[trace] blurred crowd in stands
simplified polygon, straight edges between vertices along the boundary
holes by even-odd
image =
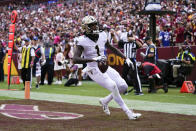
[[[0,6],[0,42],[5,49],[8,44],[8,36],[10,21],[10,14],[12,10],[17,10],[18,14],[18,20],[16,24],[15,39],[16,46],[20,46],[24,45],[24,41],[28,38],[31,40],[38,39],[39,44],[44,47],[46,42],[52,47],[58,48],[56,54],[62,52],[65,58],[66,59],[70,59],[73,55],[73,53],[67,53],[67,49],[70,50],[74,45],[78,36],[82,35],[82,31],[81,22],[82,18],[87,15],[92,15],[97,18],[102,29],[106,29],[114,33],[116,38],[118,41],[123,31],[128,31],[139,38],[139,39],[144,40],[149,34],[149,17],[144,15],[144,16],[138,14],[138,12],[143,10],[145,5],[145,0],[93,0],[61,0],[53,2],[48,2],[36,4],[15,4],[11,3],[8,5]],[[157,16],[156,26],[157,34],[155,43],[157,47],[189,45],[196,45],[196,0],[164,0],[161,2],[162,10],[169,10],[177,13],[170,15]],[[62,79],[58,78],[59,82]]]
[[[44,3],[26,6],[22,5],[17,5],[9,4],[8,6],[4,6],[0,8],[0,41],[5,45],[8,39],[8,30],[10,22],[10,14],[13,9],[17,10],[19,15],[18,17],[18,21],[16,24],[16,38],[30,37],[31,35],[42,36],[42,39],[47,39],[48,38],[54,41],[56,35],[60,37],[60,41],[57,42],[65,44],[73,40],[73,38],[81,34],[82,32],[80,24],[82,19],[85,15],[92,15],[97,17],[101,26],[105,24],[110,28],[116,31],[118,35],[126,28],[130,28],[132,32],[136,35],[141,39],[144,39],[149,32],[149,16],[139,16],[138,12],[144,9],[145,0],[136,1],[134,0],[82,0],[84,1],[76,0],[71,0],[69,1],[60,1],[52,3]],[[195,20],[196,12],[195,7],[196,1],[192,0],[163,0],[161,4],[162,6],[162,10],[166,10],[175,11],[176,13],[172,15],[157,16],[157,46],[164,46],[159,36],[159,32],[169,31],[169,38],[172,43],[166,44],[166,46],[178,43],[193,45],[195,45],[196,39],[196,18]]]

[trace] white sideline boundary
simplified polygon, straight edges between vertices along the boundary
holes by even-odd
[[[171,113],[183,114],[188,115],[196,115],[196,105],[184,104],[167,103],[155,102],[146,101],[138,100],[132,100],[124,99],[125,102],[128,106],[129,107],[136,110],[153,111]],[[52,94],[35,92],[31,92],[30,94],[30,98],[33,100],[44,100],[49,101],[62,102],[78,104],[95,105],[99,105],[98,99],[99,101],[100,97],[81,96],[77,95],[70,95],[56,94]],[[24,91],[0,91],[0,96],[12,97],[22,99],[24,99]],[[112,107],[119,108],[119,107],[113,100],[109,105],[109,107]]]

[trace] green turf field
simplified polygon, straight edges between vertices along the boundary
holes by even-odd
[[[109,92],[104,88],[91,81],[83,81],[83,85],[79,87],[71,86],[73,87],[64,87],[64,85],[55,85],[47,86],[49,85],[40,86],[39,90],[35,88],[35,83],[33,83],[33,87],[31,90],[31,92],[36,92],[54,94],[65,94],[70,95],[85,96],[89,96],[102,97],[106,96]],[[132,100],[137,100],[148,101],[157,102],[170,103],[187,104],[196,105],[196,95],[194,95],[190,93],[180,93],[180,88],[169,88],[169,92],[165,94],[163,91],[164,90],[160,90],[155,94],[148,94],[147,92],[147,88],[145,87],[143,87],[144,96],[135,96],[133,92],[132,92],[127,95],[125,95],[121,96],[125,99]],[[23,85],[21,84],[19,85],[10,85],[10,89],[17,89],[21,91],[22,92]],[[2,83],[0,83],[0,89],[8,89],[8,86],[6,82]],[[13,96],[6,97],[4,96],[0,96],[0,100],[11,99],[18,99]],[[63,83],[65,83],[66,79],[65,80],[64,78]],[[131,88],[133,87],[129,87],[129,89]]]

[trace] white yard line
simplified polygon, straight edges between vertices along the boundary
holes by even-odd
[[[196,105],[184,104],[166,103],[157,102],[153,102],[138,100],[129,100],[125,99],[125,102],[130,108],[138,110],[152,111],[165,112],[170,113],[174,113],[190,115],[196,115]],[[99,105],[98,101],[99,99],[99,97],[82,96],[74,95],[69,95],[55,94],[51,94],[35,92],[31,92],[30,97],[33,100],[42,100],[51,101],[62,102],[78,104],[97,105]],[[0,96],[4,96],[17,98],[24,99],[24,91],[0,91]],[[108,105],[111,107],[113,107],[118,108],[119,106],[113,101]]]

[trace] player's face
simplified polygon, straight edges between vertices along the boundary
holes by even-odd
[[[89,24],[88,27],[90,28],[91,32],[91,33],[95,33],[93,32],[98,31],[98,27],[97,23],[91,23],[93,24]]]

